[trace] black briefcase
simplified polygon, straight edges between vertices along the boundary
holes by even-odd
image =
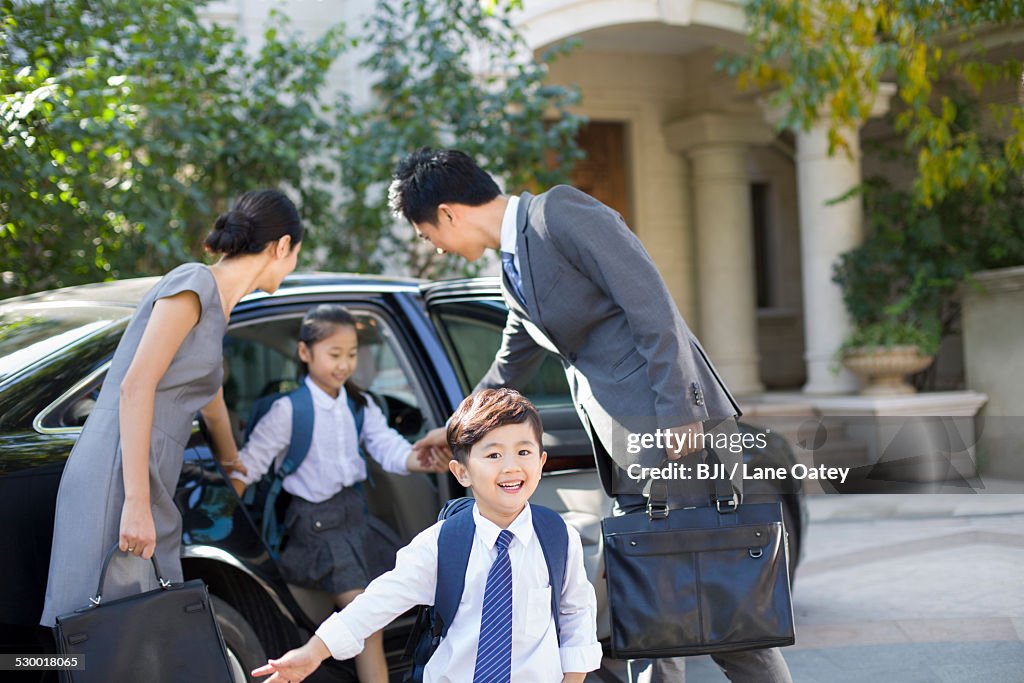
[[[73,683],[102,683],[136,681],[143,683],[182,683],[186,682],[229,683],[233,680],[227,659],[223,638],[215,618],[206,585],[199,579],[173,584],[163,579],[155,555],[151,560],[161,588],[107,602],[102,601],[103,583],[110,560],[118,548],[114,545],[105,558],[96,595],[90,599],[90,605],[57,618],[54,630],[58,652],[62,655],[81,655],[84,670],[62,671],[62,681]]]
[[[666,658],[791,645],[796,642],[788,566],[788,550],[780,503],[737,504],[730,485],[720,481],[711,506],[670,510],[664,500],[653,494],[646,511],[603,519],[602,526],[611,628],[611,656],[618,658]]]

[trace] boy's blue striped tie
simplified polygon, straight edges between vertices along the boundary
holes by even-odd
[[[481,618],[481,629],[473,681],[475,683],[509,683],[511,679],[512,631],[512,568],[507,548],[514,536],[509,530],[501,530],[496,542],[497,553],[487,576]]]

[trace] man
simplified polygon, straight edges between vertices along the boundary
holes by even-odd
[[[561,356],[576,408],[592,442],[603,488],[616,499],[617,514],[644,509],[651,482],[629,478],[627,468],[634,464],[652,468],[700,450],[704,431],[733,432],[739,409],[681,315],[649,255],[618,213],[577,189],[561,185],[535,196],[525,193],[518,197],[502,195],[492,178],[462,151],[421,149],[398,164],[390,191],[391,209],[408,219],[419,235],[439,249],[475,261],[488,249],[500,250],[503,267],[502,291],[509,310],[501,346],[491,367],[475,389],[519,386],[532,376],[548,350]],[[713,657],[733,681],[790,682],[790,676],[778,648],[717,655]],[[672,507],[707,499],[706,482],[678,482],[668,497]],[[681,680],[681,660],[657,660],[653,680]],[[628,437],[632,435],[660,433],[671,436],[646,449]],[[436,428],[415,446],[444,447],[445,430]],[[727,451],[720,454],[728,467],[738,455]]]

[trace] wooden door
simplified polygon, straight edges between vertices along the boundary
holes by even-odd
[[[591,195],[619,212],[626,221],[627,225],[631,225],[631,210],[629,195],[625,139],[625,123],[592,121],[581,127],[578,136],[579,145],[587,157],[578,163],[572,174],[572,184],[579,189]]]

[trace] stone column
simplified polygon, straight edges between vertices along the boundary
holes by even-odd
[[[851,329],[849,317],[844,306],[840,287],[832,281],[833,268],[842,253],[859,245],[863,239],[863,219],[861,198],[857,195],[837,204],[827,204],[861,183],[860,154],[857,130],[843,131],[850,148],[850,156],[840,153],[834,156],[828,154],[828,122],[818,121],[809,130],[797,134],[797,166],[803,288],[803,305],[807,376],[803,391],[810,394],[829,394],[855,391],[858,385],[856,378],[844,369],[834,372],[836,351]]]
[[[691,162],[699,307],[699,337],[731,391],[738,396],[763,392],[759,374],[759,364],[750,182],[746,167],[748,146],[770,143],[774,136],[765,123],[754,118],[724,115],[698,115],[666,126],[666,138],[671,149],[685,154]]]
[[[808,379],[802,391],[809,394],[833,394],[854,391],[858,385],[857,379],[841,367],[836,373],[835,354],[850,331],[851,323],[843,302],[841,289],[832,279],[833,269],[841,254],[859,245],[863,240],[863,211],[861,197],[857,195],[838,203],[831,203],[859,185],[862,180],[858,129],[840,131],[849,146],[849,154],[839,149],[830,157],[828,149],[828,120],[822,117],[809,130],[797,132],[797,173],[800,223],[804,327]],[[895,91],[895,86],[883,85],[870,116],[879,116],[887,111],[890,98]]]

